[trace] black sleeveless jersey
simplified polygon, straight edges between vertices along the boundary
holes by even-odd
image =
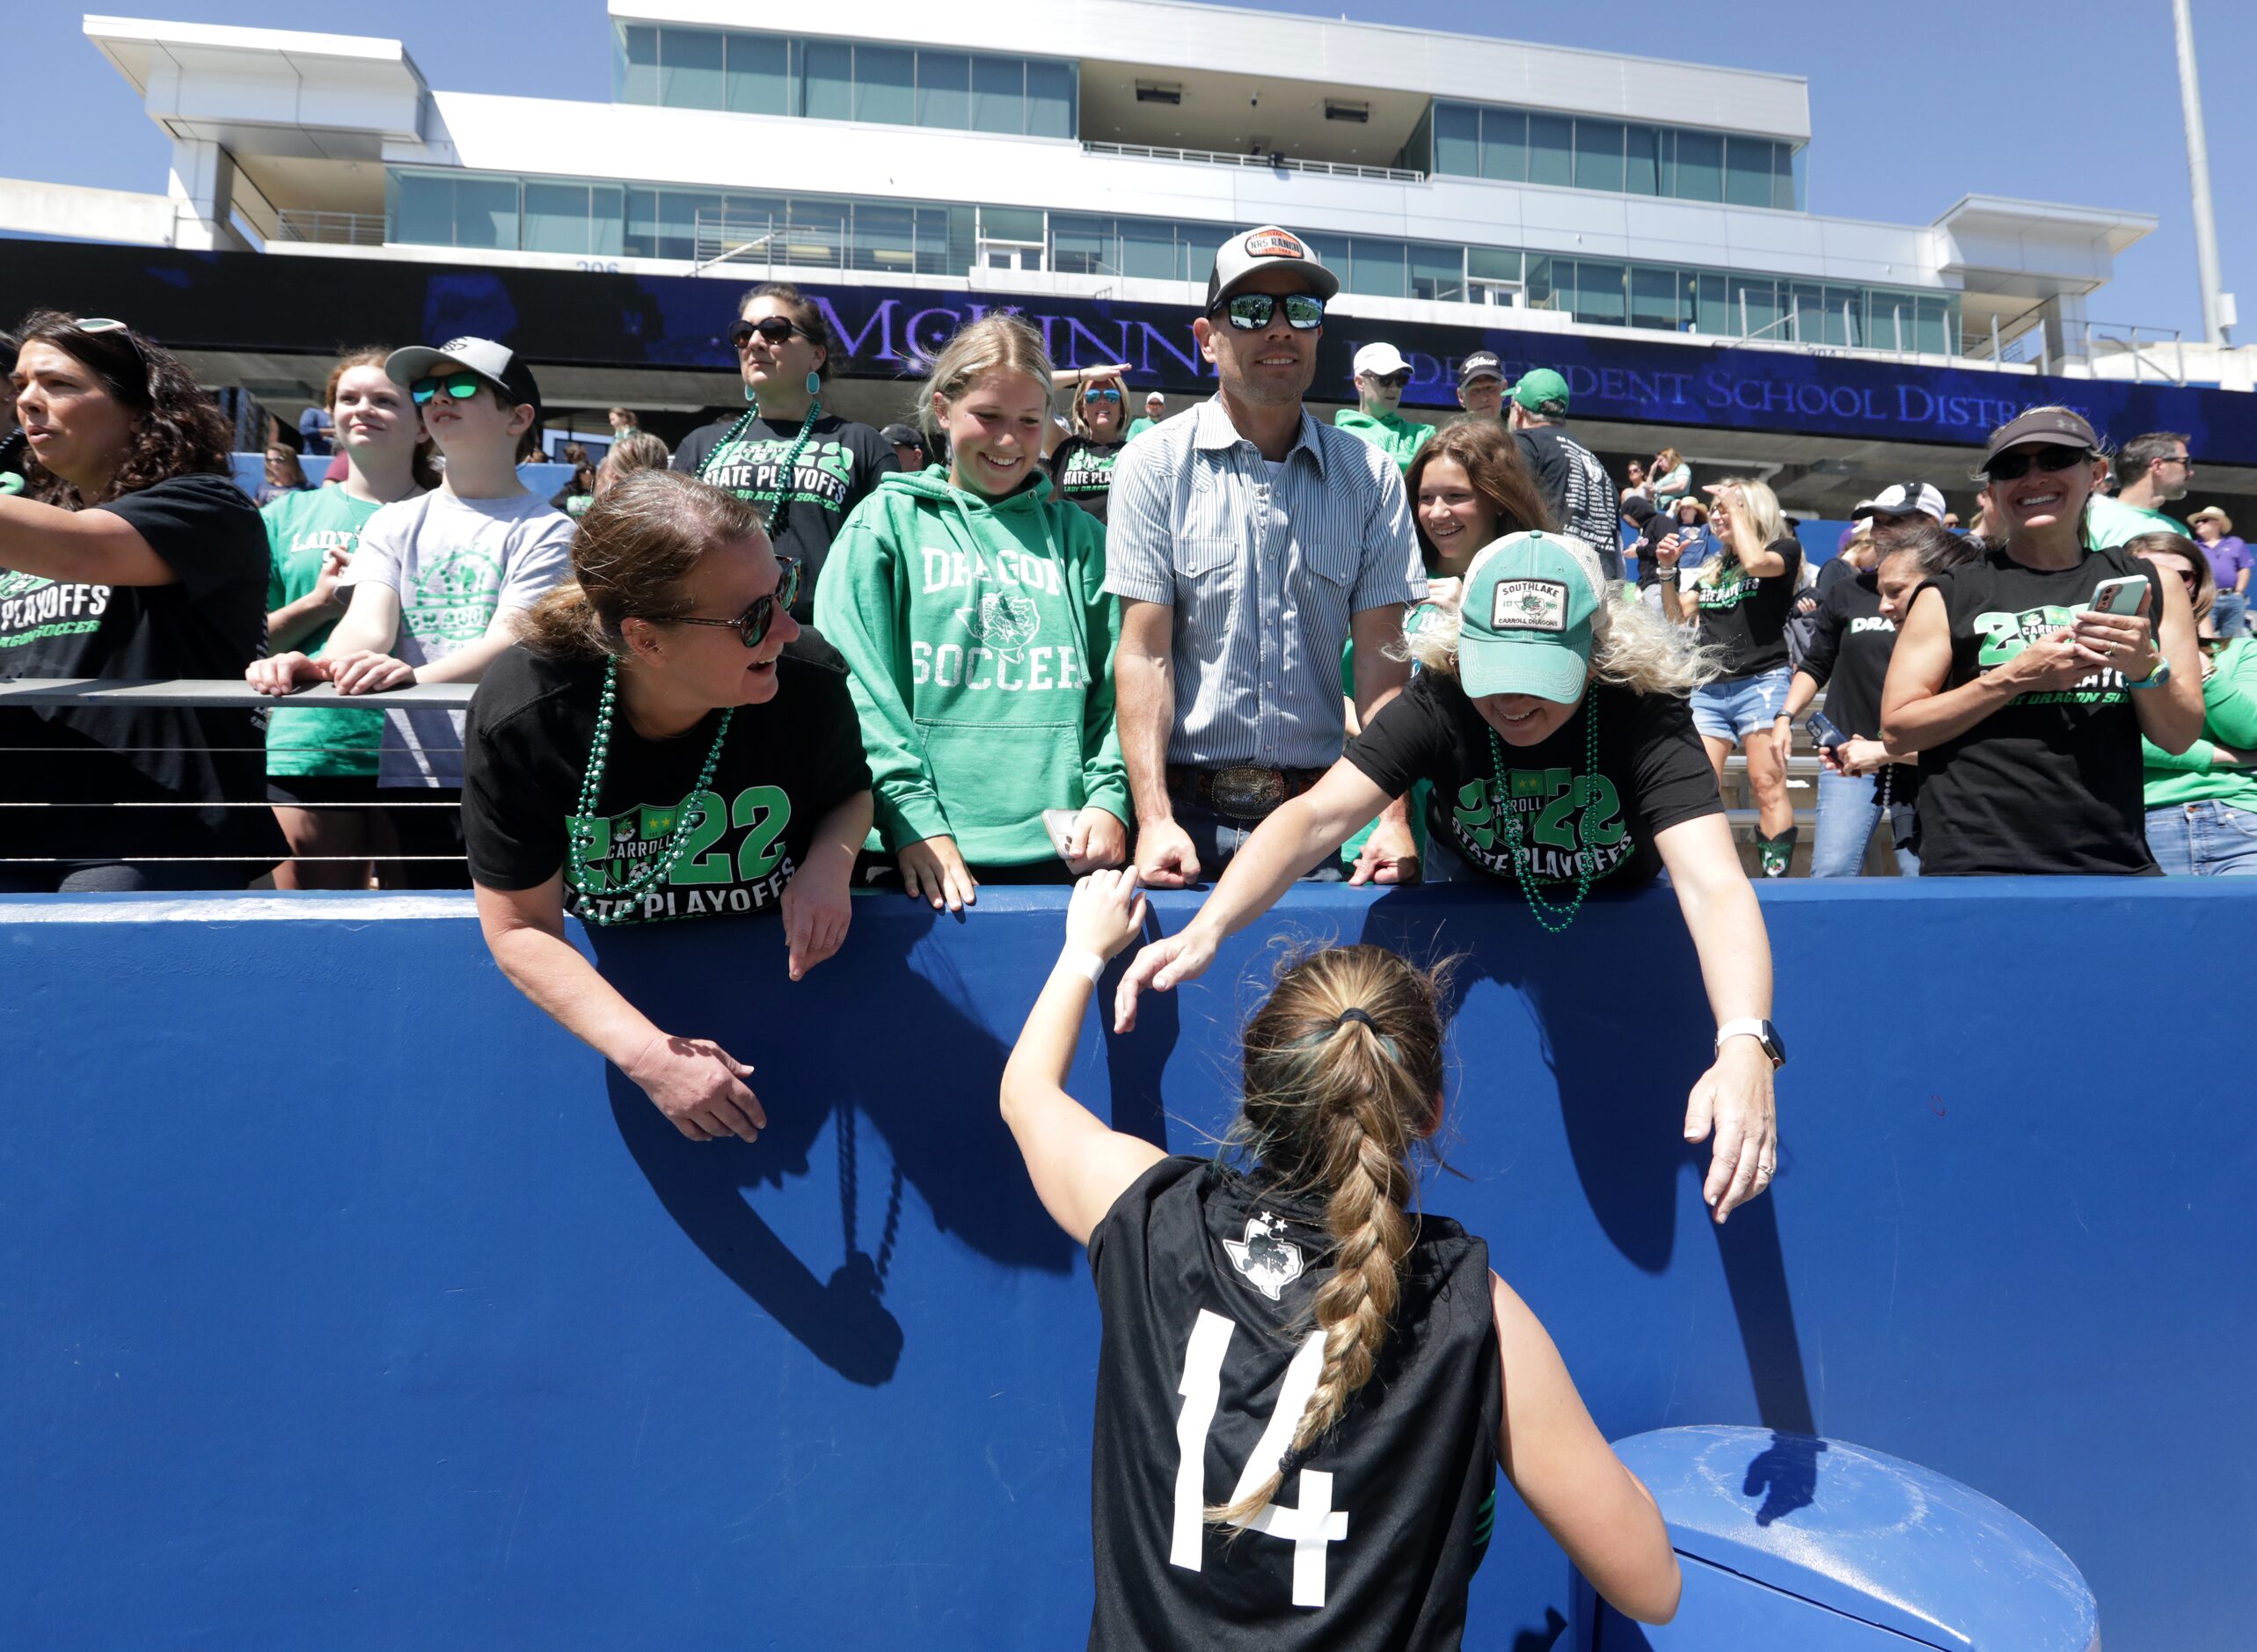
[[[1092,1235],[1089,1249],[1103,1320],[1092,1468],[1095,1604],[1089,1646],[1108,1652],[1169,1648],[1420,1652],[1461,1646],[1471,1578],[1486,1549],[1492,1523],[1501,1395],[1486,1246],[1449,1219],[1425,1217],[1405,1268],[1401,1303],[1371,1380],[1248,1528],[1231,1532],[1205,1524],[1202,1508],[1234,1501],[1277,1466],[1322,1368],[1322,1341],[1311,1309],[1330,1264],[1321,1202],[1270,1196],[1260,1183],[1206,1159],[1173,1157],[1153,1167],[1122,1195]]]

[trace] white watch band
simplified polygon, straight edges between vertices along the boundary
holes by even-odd
[[[1756,1038],[1760,1043],[1763,1040],[1764,1023],[1762,1020],[1755,1018],[1738,1018],[1722,1024],[1718,1029],[1716,1035],[1716,1049],[1720,1052],[1724,1042],[1731,1037],[1743,1035]]]
[[[1072,950],[1062,954],[1055,967],[1082,975],[1093,985],[1097,983],[1105,967],[1105,960],[1093,952]]]

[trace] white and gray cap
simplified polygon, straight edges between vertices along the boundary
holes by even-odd
[[[1340,282],[1297,235],[1274,225],[1265,225],[1231,237],[1217,250],[1210,271],[1205,309],[1210,313],[1261,269],[1280,267],[1292,269],[1304,279],[1307,290],[1326,301],[1337,295]]]
[[[452,370],[468,370],[488,381],[508,403],[532,406],[537,420],[542,406],[538,386],[530,368],[514,350],[495,341],[474,336],[462,336],[435,347],[409,347],[394,351],[384,362],[386,376],[404,387],[411,387],[420,379]]]
[[[1853,507],[1852,519],[1880,514],[1897,515],[1922,513],[1940,523],[1947,510],[1943,494],[1932,485],[1916,481],[1894,483]]]

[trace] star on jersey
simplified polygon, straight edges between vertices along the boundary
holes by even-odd
[[[1280,1219],[1263,1212],[1248,1219],[1244,1240],[1223,1239],[1223,1245],[1238,1271],[1256,1289],[1273,1301],[1280,1300],[1282,1289],[1304,1272],[1303,1252],[1298,1246],[1278,1236],[1287,1225]]]

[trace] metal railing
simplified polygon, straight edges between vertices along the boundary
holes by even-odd
[[[476,685],[472,683],[412,684],[374,693],[344,695],[326,683],[280,697],[261,693],[244,681],[160,679],[0,679],[0,707],[119,707],[234,710],[292,708],[369,712],[404,706],[468,710]]]
[[[385,244],[385,222],[384,216],[324,210],[283,209],[276,211],[272,238],[316,244],[376,246]]]
[[[1428,181],[1428,173],[1415,170],[1301,159],[1274,153],[1245,154],[1150,145],[1085,141],[1082,147],[1088,153],[1345,177],[1382,181],[1419,183]]]

